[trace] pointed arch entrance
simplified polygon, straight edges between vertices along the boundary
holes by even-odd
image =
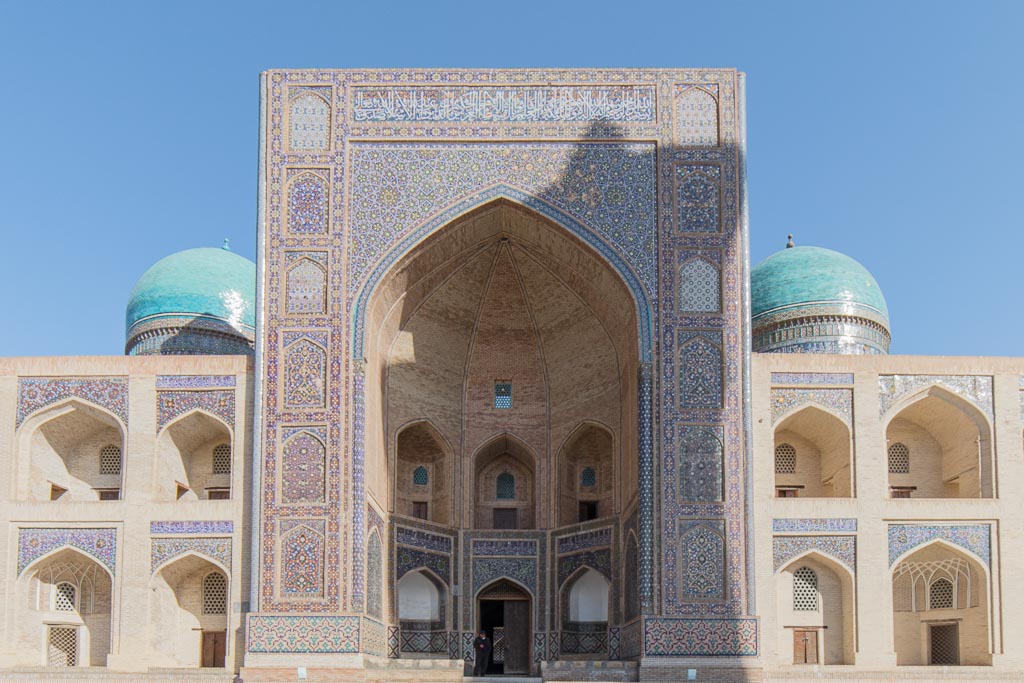
[[[530,593],[511,580],[500,579],[483,588],[477,596],[478,631],[485,631],[492,644],[491,661],[487,668],[488,674],[528,674],[531,667],[531,607],[532,599]]]

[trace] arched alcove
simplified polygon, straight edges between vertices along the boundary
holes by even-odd
[[[230,498],[231,492],[230,452],[231,435],[226,425],[218,419],[202,411],[194,411],[172,422],[160,434],[157,440],[157,465],[155,469],[154,496],[159,501],[184,501],[209,500]],[[228,466],[224,468],[222,451],[225,444],[229,450]]]
[[[942,541],[928,544],[905,556],[892,569],[894,644],[898,666],[945,665],[979,666],[992,664],[991,629],[989,603],[988,575],[983,565],[973,556]]]
[[[429,422],[421,421],[407,426],[398,433],[396,451],[397,455],[395,481],[395,513],[448,525],[451,519],[450,509],[451,505],[450,485],[451,449],[438,432]]]
[[[779,422],[774,430],[775,456],[775,483],[777,494],[781,497],[853,497],[853,486],[850,430],[844,422],[834,415],[815,406],[806,406]]]
[[[400,651],[403,656],[423,656],[446,655],[448,648],[447,642],[448,632],[447,590],[444,583],[428,570],[422,568],[408,572],[397,581],[397,589],[398,617],[400,626]]]
[[[11,648],[20,665],[60,667],[103,667],[111,650],[112,596],[112,578],[107,570],[93,558],[71,548],[63,548],[38,560],[27,568],[16,582],[19,599],[7,601],[15,616],[9,638],[14,642]]]
[[[103,409],[88,403],[71,400],[45,409],[28,418],[20,428],[18,440],[19,452],[18,498],[28,500],[90,501],[119,499],[121,495],[123,472],[124,427],[115,416]]]
[[[228,630],[229,578],[224,568],[205,558],[189,553],[158,568],[151,581],[150,613],[153,626],[151,646],[156,661],[167,667],[224,667],[226,659],[226,643]]]
[[[563,584],[561,591],[560,611],[561,615],[561,653],[568,658],[595,659],[603,659],[608,657],[607,631],[610,611],[611,585],[607,578],[597,571],[589,567],[582,567]]]
[[[612,515],[614,505],[614,445],[612,433],[608,429],[593,423],[585,423],[576,428],[559,451],[557,458],[558,477],[557,482],[558,510],[557,520],[560,525],[568,525]]]
[[[886,451],[890,496],[905,498],[967,498],[992,497],[994,489],[990,427],[986,418],[973,404],[939,386],[933,386],[894,409],[886,427]]]
[[[521,441],[509,435],[502,435],[485,444],[475,455],[474,519],[476,528],[487,529],[535,529],[535,477],[536,457]]]
[[[854,580],[848,568],[827,556],[814,551],[793,560],[775,574],[775,581],[778,634],[778,662],[783,665],[822,664],[853,664],[855,656]]]

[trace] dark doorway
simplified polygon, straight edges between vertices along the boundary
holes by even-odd
[[[493,511],[493,529],[517,529],[517,508],[495,508]]]
[[[208,667],[223,668],[225,664],[226,636],[226,631],[202,631],[202,667]]]
[[[578,521],[583,522],[590,521],[598,518],[598,501],[579,501],[579,510]]]
[[[529,674],[532,659],[531,652],[530,595],[510,581],[502,580],[481,592],[479,602],[479,628],[487,633],[492,642],[492,655],[487,671],[489,675]]]
[[[931,625],[929,630],[930,642],[930,665],[959,665],[958,628],[957,623]]]

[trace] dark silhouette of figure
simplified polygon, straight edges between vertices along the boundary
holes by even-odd
[[[492,642],[487,636],[486,632],[480,631],[478,636],[474,642],[475,661],[474,672],[474,676],[482,677],[486,675],[488,665],[492,649]]]

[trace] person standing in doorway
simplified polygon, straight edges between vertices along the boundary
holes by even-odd
[[[474,677],[481,677],[486,675],[488,665],[492,649],[492,644],[485,631],[481,630],[474,642],[475,661],[474,672]]]

